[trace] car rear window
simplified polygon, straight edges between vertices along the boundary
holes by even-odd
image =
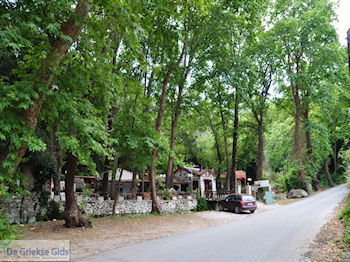
[[[253,196],[242,196],[242,200],[245,201],[254,201],[255,200]]]

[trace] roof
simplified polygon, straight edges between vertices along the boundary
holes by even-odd
[[[201,176],[205,174],[206,173],[208,173],[216,177],[217,175],[211,170],[207,168],[206,168],[202,170],[198,168],[183,167],[179,167],[174,173],[175,173],[182,170],[188,173],[191,173],[196,176]]]
[[[243,179],[241,178],[246,179],[246,172],[241,170],[237,170],[236,172],[235,170],[236,178]],[[225,178],[227,175],[227,173],[221,173],[220,177],[223,178]]]

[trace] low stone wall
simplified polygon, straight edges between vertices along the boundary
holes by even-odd
[[[48,201],[44,207],[43,204],[43,200],[39,193],[33,193],[27,196],[17,197],[11,199],[0,201],[0,212],[6,212],[11,223],[30,223],[50,217],[48,205]],[[89,197],[84,200],[81,195],[77,195],[77,201],[80,207],[83,207],[88,214],[94,216],[105,216],[112,215],[112,211],[114,202],[113,200],[104,200],[100,197],[96,198]],[[129,215],[146,214],[151,212],[152,204],[152,200],[121,200],[116,203],[116,215]],[[197,207],[197,199],[179,199],[177,200],[160,200],[163,212],[168,214],[180,212],[188,212]],[[60,213],[64,212],[65,201],[55,198],[55,200],[49,200],[51,201],[55,201],[58,205]]]
[[[151,213],[152,207],[152,200],[144,200],[138,201],[126,200],[124,201],[118,201],[116,208],[116,215],[123,215],[144,214]],[[191,200],[187,199],[185,200],[160,200],[162,209],[164,213],[170,214],[180,212],[188,212],[197,207],[197,200],[195,199]]]
[[[125,215],[129,215],[146,214],[151,213],[152,207],[152,200],[121,200],[116,203],[116,207],[115,214],[123,216]],[[105,216],[112,215],[114,200],[106,200],[102,201],[98,200],[93,200],[89,199],[81,202],[78,198],[78,203],[83,206],[85,211],[90,215],[97,216]],[[180,200],[160,200],[163,212],[167,214],[182,212],[189,212],[197,207],[197,199],[182,199]],[[64,209],[64,202],[60,201],[60,210],[63,211]]]
[[[39,193],[33,193],[24,196],[14,197],[4,200],[0,200],[0,213],[6,213],[10,223],[22,224],[25,223],[31,223],[41,219],[45,218],[48,211],[47,202],[43,201],[43,196]]]

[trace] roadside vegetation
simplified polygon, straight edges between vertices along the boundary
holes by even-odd
[[[350,249],[350,193],[347,198],[346,203],[340,214],[340,218],[342,221],[345,229],[344,230],[344,241],[347,247],[348,252]],[[350,158],[347,158],[346,163],[348,167],[347,174],[347,185],[349,189],[350,187],[350,162]],[[349,157],[350,155],[350,149],[343,154],[347,157]]]
[[[29,168],[34,175],[34,191],[42,191],[46,182],[53,178],[55,195],[60,193],[60,180],[65,180],[66,203],[64,217],[66,227],[91,227],[89,218],[84,211],[84,205],[78,206],[74,192],[74,177],[79,174],[102,178],[104,189],[108,184],[108,177],[112,177],[113,191],[118,181],[115,176],[117,168],[133,170],[135,174],[149,173],[153,213],[162,213],[157,193],[170,200],[169,190],[173,185],[173,171],[178,166],[193,166],[213,169],[217,175],[218,190],[235,190],[235,170],[245,170],[253,180],[269,179],[277,191],[284,192],[294,188],[303,188],[309,192],[344,182],[345,162],[349,155],[350,141],[349,98],[349,77],[346,48],[340,45],[333,24],[335,17],[333,0],[276,0],[224,1],[220,0],[132,1],[112,0],[108,1],[76,0],[53,1],[8,0],[0,2],[0,200],[26,193],[25,170]],[[4,216],[0,216],[0,238],[13,238],[13,231]],[[155,174],[165,174],[164,186],[157,192]],[[206,210],[205,200],[199,199],[198,210]],[[112,198],[117,200],[117,192],[112,192]],[[136,175],[132,184],[137,184]],[[226,172],[226,178],[219,178]]]

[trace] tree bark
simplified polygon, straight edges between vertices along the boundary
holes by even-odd
[[[173,185],[173,161],[174,157],[173,156],[173,152],[175,148],[176,139],[177,127],[181,112],[181,106],[183,98],[183,89],[184,91],[186,81],[191,68],[191,64],[193,57],[191,56],[189,61],[187,65],[186,59],[187,61],[187,57],[188,56],[184,55],[184,65],[186,69],[185,70],[182,77],[181,82],[180,80],[178,95],[175,108],[175,112],[172,121],[171,133],[170,142],[170,154],[168,158],[168,161],[166,177],[166,184],[167,188],[171,188]]]
[[[182,51],[177,61],[173,64],[171,66],[164,76],[162,84],[162,88],[161,95],[159,101],[159,107],[155,125],[155,131],[159,134],[161,131],[162,124],[164,116],[166,101],[167,91],[168,85],[171,79],[171,76],[173,72],[179,65],[184,55],[185,51],[187,47],[187,37],[186,37]],[[149,177],[150,177],[151,194],[152,202],[152,213],[162,213],[161,205],[156,193],[156,180],[155,182],[156,169],[158,158],[158,148],[154,147],[152,150],[152,160]]]
[[[263,177],[263,171],[264,153],[264,147],[263,128],[263,118],[261,114],[261,118],[257,121],[258,125],[258,144],[257,163],[257,175],[256,179],[259,180]]]
[[[152,164],[150,170],[150,177],[149,175],[150,183],[151,196],[152,204],[152,213],[156,213],[160,214],[162,213],[162,209],[161,204],[158,198],[156,190],[156,181],[155,177],[156,171],[156,164],[158,159],[157,148],[153,148],[152,151]]]
[[[105,200],[107,199],[107,195],[109,182],[109,175],[107,171],[108,170],[104,170],[103,176],[102,179],[102,187],[101,189],[103,197],[104,195]]]
[[[307,156],[307,161],[312,161],[312,151],[313,153],[312,144],[311,133],[309,119],[309,111],[310,111],[308,102],[304,107],[303,114],[304,125],[305,133],[306,150]],[[317,175],[313,175],[312,180],[312,187],[317,191],[319,191],[321,188],[319,179],[318,179]],[[309,97],[309,93],[308,92],[304,95],[307,97]]]
[[[226,164],[226,170],[227,174],[226,179],[226,189],[229,190],[230,190],[231,186],[230,176],[228,175],[230,171],[229,158],[229,154],[227,138],[227,128],[222,108],[220,108],[221,126],[222,124],[224,143],[225,156]]]
[[[170,144],[170,153],[168,159],[167,169],[166,178],[166,184],[167,188],[171,188],[173,185],[173,158],[174,160],[173,152],[175,148],[176,138],[177,126],[180,116],[182,99],[182,95],[184,87],[184,82],[182,82],[179,86],[179,90],[176,104],[175,111],[172,121],[171,131]]]
[[[111,199],[114,200],[115,198],[115,193],[116,177],[116,172],[118,168],[119,160],[119,156],[117,153],[114,158],[112,172],[111,190]]]
[[[232,137],[233,137],[232,152],[232,160],[231,173],[232,177],[230,178],[231,182],[231,188],[235,193],[236,191],[236,177],[235,172],[237,168],[237,152],[238,138],[239,118],[239,99],[238,88],[236,88],[235,102],[234,111],[234,123]],[[228,177],[231,174],[227,174]]]
[[[91,222],[90,222],[86,213],[78,207],[75,196],[74,187],[74,180],[77,168],[78,163],[78,159],[72,153],[68,153],[67,164],[67,173],[65,177],[65,189],[66,201],[64,218],[65,220],[65,226],[69,228],[78,227],[91,227]]]
[[[56,138],[57,147],[56,148],[56,160],[57,166],[56,171],[53,177],[53,181],[54,185],[53,190],[55,195],[59,195],[61,190],[60,180],[62,172],[63,162],[63,158],[62,153],[61,153],[58,139]]]
[[[307,153],[308,157],[311,158],[312,152],[312,144],[310,128],[309,121],[309,109],[307,108],[305,108],[303,112],[304,123],[305,131],[305,138]]]
[[[305,173],[303,163],[303,145],[301,133],[301,122],[302,110],[299,92],[300,88],[298,84],[296,84],[294,88],[293,95],[294,102],[295,106],[295,111],[294,120],[295,124],[294,129],[294,144],[295,158],[297,162],[298,174],[299,181],[304,183],[305,181]]]
[[[135,169],[133,169],[132,184],[131,188],[132,198],[134,200],[136,200],[136,196],[137,180],[136,182],[137,178],[137,173]]]
[[[61,38],[53,38],[50,44],[50,49],[43,63],[38,71],[35,75],[36,80],[34,84],[34,90],[37,94],[37,98],[35,98],[32,105],[26,110],[19,111],[19,116],[23,121],[27,128],[34,131],[37,123],[41,108],[46,96],[46,91],[51,83],[55,72],[57,71],[59,65],[67,53],[71,45],[76,41],[82,30],[89,13],[89,0],[80,0],[75,8],[75,12],[70,19],[61,26],[61,33],[66,36],[72,39],[72,41],[67,41]],[[10,149],[6,153],[2,152],[3,158],[12,162],[13,164],[11,169],[3,170],[2,171],[10,174],[14,173],[27,150],[28,146],[26,143],[22,143],[20,147],[13,145],[9,145]],[[9,156],[13,153],[16,155],[16,159],[12,161]]]
[[[335,141],[333,145],[333,174],[335,175],[337,172],[337,154],[338,156],[337,151],[337,141],[335,138]]]
[[[52,178],[53,178],[53,189],[54,195],[59,195],[60,193],[60,176],[62,172],[62,168],[63,164],[62,155],[60,151],[60,147],[58,139],[55,135],[55,134],[57,130],[57,126],[51,130],[50,131],[50,139],[51,145],[50,152],[51,156],[55,159],[56,165]]]
[[[208,115],[209,125],[214,137],[216,151],[219,164],[220,167],[222,163],[222,156],[220,148],[219,137],[217,131],[214,126],[212,122],[212,120],[209,114]],[[218,171],[217,184],[216,182],[217,188],[223,188],[223,186],[220,178],[221,174],[221,168],[219,168]]]
[[[332,187],[335,185],[335,184],[331,176],[329,169],[330,158],[328,156],[327,159],[325,161],[325,170],[327,177],[328,185]]]

